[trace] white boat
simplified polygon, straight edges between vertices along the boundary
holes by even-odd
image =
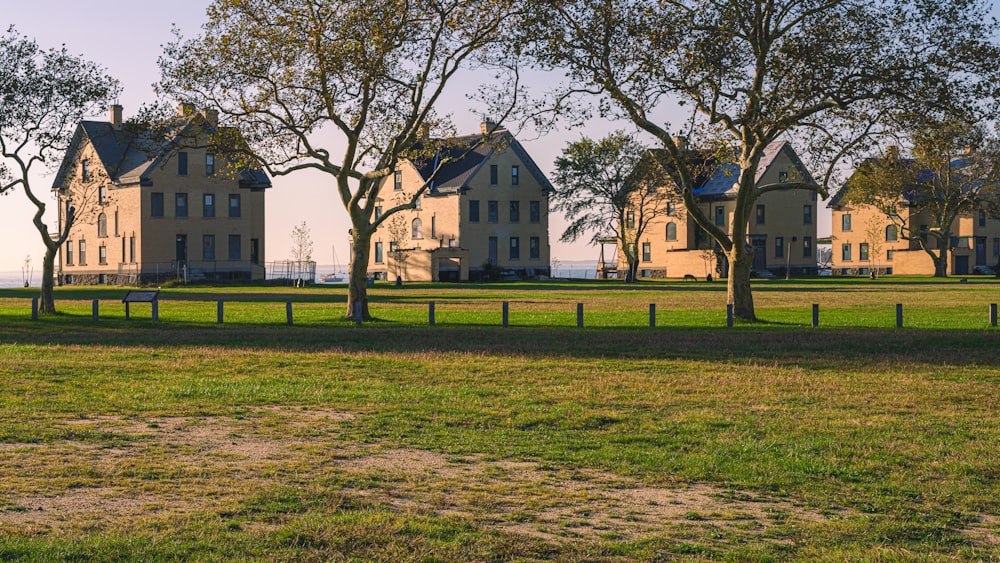
[[[335,246],[332,247],[334,272],[329,274],[324,275],[319,278],[322,283],[341,283],[346,282],[347,279],[346,272],[342,272],[336,255]]]

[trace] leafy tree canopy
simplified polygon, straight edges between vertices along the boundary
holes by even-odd
[[[444,134],[452,130],[447,117],[436,110],[450,82],[461,79],[463,71],[494,72],[510,77],[494,89],[484,89],[485,110],[498,117],[506,116],[517,85],[516,71],[505,41],[517,14],[518,3],[511,0],[215,0],[201,34],[191,39],[177,38],[161,59],[161,91],[220,110],[220,117],[241,130],[251,150],[242,156],[276,176],[308,169],[328,174],[351,220],[353,254],[348,309],[361,302],[367,316],[366,278],[371,236],[377,226],[402,209],[411,208],[427,186],[423,186],[410,199],[373,216],[384,178],[391,175],[402,160],[432,156],[436,147],[425,139],[426,126]]]
[[[69,53],[65,46],[46,50],[11,27],[0,38],[0,158],[0,193],[4,194],[20,188],[35,207],[33,223],[46,249],[43,262],[39,309],[44,313],[56,313],[53,297],[55,255],[72,227],[74,214],[70,213],[55,234],[44,221],[46,203],[34,190],[31,184],[31,171],[38,165],[54,168],[70,144],[78,125],[83,118],[105,108],[119,92],[119,85],[100,66]]]
[[[746,236],[754,201],[767,191],[785,189],[826,190],[838,162],[862,146],[885,116],[904,111],[915,114],[980,111],[996,92],[995,79],[1000,50],[991,40],[997,24],[986,16],[988,5],[978,0],[887,0],[673,0],[643,3],[632,0],[550,0],[536,4],[540,24],[524,34],[525,47],[543,68],[567,70],[568,81],[553,92],[552,115],[578,121],[593,111],[627,118],[659,141],[676,172],[678,184],[691,218],[717,241],[730,261],[729,300],[737,317],[755,319],[749,276],[753,255]],[[673,138],[687,137],[696,148],[727,143],[738,167],[736,208],[728,231],[713,224],[699,207],[693,193],[695,177],[687,162],[687,152]],[[788,182],[782,185],[756,186],[755,177],[765,147],[781,137],[808,141],[817,161],[828,163],[822,186]],[[656,112],[671,101],[690,109],[684,124],[660,123]]]

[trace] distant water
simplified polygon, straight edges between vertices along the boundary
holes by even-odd
[[[560,261],[553,265],[552,277],[570,279],[596,279],[596,262],[588,260]],[[24,277],[20,271],[0,271],[0,288],[18,288],[24,286]],[[318,282],[319,276],[334,273],[334,265],[318,265],[316,270]],[[36,270],[30,277],[30,286],[35,287],[40,287],[41,274]],[[337,268],[337,274],[347,279],[348,275],[343,265]]]
[[[596,279],[596,261],[592,260],[560,260],[552,267],[552,277],[556,278],[571,279]],[[316,270],[317,276],[317,282],[319,277],[333,272],[335,268],[331,265],[318,265]],[[346,280],[349,275],[346,271],[346,267],[342,266],[338,269],[337,274]]]
[[[552,278],[577,279],[596,279],[597,262],[593,260],[558,260],[552,267]]]
[[[0,271],[0,288],[16,288],[24,286],[24,278],[20,271]],[[32,287],[40,287],[40,281],[41,277],[39,272],[35,272],[29,280]]]

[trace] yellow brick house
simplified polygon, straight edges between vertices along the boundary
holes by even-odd
[[[868,275],[872,274],[921,275],[931,276],[935,274],[934,260],[915,237],[907,238],[899,226],[907,226],[917,235],[923,230],[935,229],[935,220],[928,211],[920,211],[907,200],[901,187],[898,202],[895,206],[895,221],[877,206],[849,201],[849,187],[845,186],[838,191],[828,204],[832,215],[832,270],[835,275]],[[984,207],[959,214],[950,226],[951,238],[950,248],[946,253],[946,272],[951,275],[985,274],[994,272],[1000,258],[1000,219]],[[935,252],[939,250],[937,237],[926,236],[928,247]],[[962,168],[965,164],[964,157],[952,160],[952,168]],[[889,147],[887,153],[899,159],[897,147]]]
[[[62,284],[86,284],[155,282],[178,277],[221,279],[264,279],[264,193],[272,184],[262,170],[230,170],[228,159],[215,157],[209,140],[220,131],[216,112],[205,110],[198,112],[189,104],[181,104],[176,116],[156,125],[156,132],[138,130],[123,123],[121,105],[111,106],[109,121],[81,121],[51,188],[59,199],[59,224],[65,224],[70,212],[76,218],[61,252],[57,272]]]
[[[811,275],[817,272],[816,252],[818,195],[814,192],[798,189],[789,189],[766,193],[756,200],[748,228],[748,242],[757,250],[753,270],[758,275],[784,275],[787,269],[794,275]],[[652,219],[639,242],[639,258],[638,277],[643,278],[679,278],[688,275],[703,279],[708,275],[726,277],[728,265],[724,257],[713,253],[714,241],[688,216],[682,202],[669,203],[666,212]],[[708,163],[706,172],[696,180],[695,197],[703,212],[718,226],[728,231],[735,211],[737,167],[729,163]],[[757,186],[789,181],[815,183],[789,143],[777,140],[766,148],[757,171],[756,182]],[[625,271],[624,253],[618,248],[619,271]]]
[[[404,161],[381,189],[375,214],[407,201],[427,182],[435,168],[440,167],[415,208],[395,214],[380,225],[373,237],[368,269],[370,276],[377,279],[415,281],[460,281],[502,278],[531,278],[550,275],[549,196],[555,189],[524,148],[511,133],[484,122],[479,134],[441,140],[443,147],[433,157],[421,162]]]

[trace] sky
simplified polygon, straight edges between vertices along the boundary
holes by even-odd
[[[123,85],[120,101],[128,118],[142,105],[156,100],[152,85],[160,78],[157,58],[162,54],[162,46],[172,39],[172,27],[176,26],[187,36],[195,35],[205,19],[205,11],[211,0],[174,0],[170,2],[145,2],[114,0],[34,0],[30,2],[5,2],[0,17],[0,27],[14,25],[19,32],[35,39],[44,48],[57,47],[64,44],[70,52],[100,64]],[[333,263],[333,247],[339,262],[345,263],[348,256],[348,217],[335,193],[331,182],[319,173],[302,172],[274,179],[266,200],[266,261],[288,259],[292,244],[291,233],[294,227],[304,221],[310,229],[314,246],[314,260],[324,265]],[[34,209],[20,191],[0,197],[0,217],[5,241],[16,241],[0,247],[0,271],[19,271],[28,255],[39,271],[44,248],[32,224]],[[580,129],[563,129],[540,136],[531,130],[516,134],[543,172],[551,177],[554,161],[566,144],[584,136],[598,138],[615,129],[635,130],[630,124],[595,120]],[[550,218],[551,257],[560,261],[597,259],[600,249],[583,241],[571,244],[558,242],[566,223],[563,218],[554,213]],[[448,101],[459,133],[478,132],[480,116],[473,108],[466,109],[463,93],[455,93]],[[51,186],[53,173],[42,169],[32,180],[37,192],[46,192]],[[830,210],[821,205],[818,225],[820,237],[830,234]],[[476,84],[455,84],[461,89],[474,90]],[[530,87],[545,88],[544,78]],[[107,111],[92,117],[107,120]],[[56,224],[55,218],[49,218],[50,227]]]

